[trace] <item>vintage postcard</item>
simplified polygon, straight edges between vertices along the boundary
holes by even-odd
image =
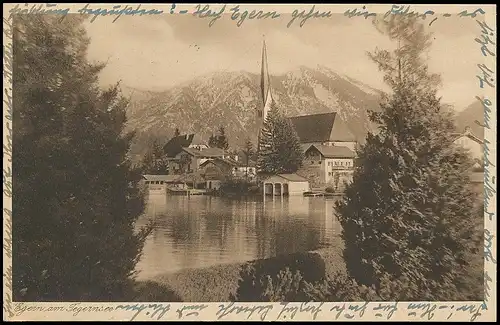
[[[59,320],[181,321],[238,320],[279,321],[496,321],[496,126],[496,9],[495,5],[301,4],[62,4],[3,4],[3,204],[3,319],[12,321]]]

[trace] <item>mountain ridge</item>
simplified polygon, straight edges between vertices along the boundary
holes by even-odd
[[[256,145],[257,129],[256,109],[262,106],[260,83],[260,74],[244,71],[234,72],[220,71],[206,74],[179,84],[163,91],[143,91],[130,87],[125,90],[131,99],[127,113],[127,131],[136,130],[136,137],[131,148],[132,156],[141,156],[150,142],[158,138],[163,144],[170,139],[177,127],[182,134],[198,133],[205,141],[223,125],[232,148],[241,147],[248,138]],[[378,111],[383,91],[372,87],[354,78],[340,74],[327,67],[318,65],[315,69],[303,66],[279,75],[270,76],[273,99],[287,117],[320,113],[337,112],[347,125],[359,142],[363,143],[368,131],[375,131],[375,127],[368,117],[368,110]],[[457,117],[459,127],[469,123],[469,116],[463,110]],[[477,110],[476,106],[469,110]]]

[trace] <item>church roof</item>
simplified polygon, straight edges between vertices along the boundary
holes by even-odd
[[[344,122],[341,119],[338,113],[334,112],[326,113],[307,115],[292,117],[290,119],[302,143],[333,141],[356,141],[355,137]]]

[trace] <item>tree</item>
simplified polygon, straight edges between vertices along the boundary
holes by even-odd
[[[258,162],[258,170],[262,173],[267,174],[294,173],[302,166],[303,154],[298,136],[290,120],[285,118],[280,112],[277,106],[273,102],[270,110],[265,120],[259,141]]]
[[[209,138],[208,145],[209,147],[214,148],[218,147],[218,144],[217,137],[212,134]]]
[[[13,40],[15,73],[13,77],[14,160],[13,209],[13,299],[24,301],[115,301],[123,298],[133,276],[146,237],[151,228],[134,231],[134,224],[143,210],[144,200],[138,185],[141,178],[140,170],[133,168],[127,155],[133,134],[123,134],[127,101],[119,94],[118,85],[103,91],[97,86],[98,74],[105,65],[90,64],[86,59],[86,52],[89,42],[83,26],[84,19],[79,15],[68,15],[63,21],[56,15],[16,15],[13,22],[14,28]]]
[[[229,146],[226,135],[225,136],[225,131],[224,127],[221,126],[218,131],[218,135],[214,135],[212,134],[209,139],[208,146],[214,148],[219,148],[224,150],[228,150]]]
[[[159,143],[158,139],[155,139],[149,147],[144,155],[142,163],[142,167],[143,173],[151,174],[155,175],[162,174],[168,174],[168,167],[166,162],[164,159],[164,153],[162,147]]]
[[[246,179],[248,182],[248,169],[250,160],[253,158],[254,152],[253,145],[249,138],[247,139],[243,148],[242,152],[244,153],[245,157],[245,162],[246,171],[245,173]]]
[[[398,48],[392,53],[385,51],[376,51],[370,55],[385,75],[385,81],[392,87],[392,94],[383,100],[380,113],[371,112],[371,119],[379,125],[379,134],[368,134],[366,143],[360,147],[358,165],[355,170],[352,183],[346,187],[345,196],[335,207],[342,227],[342,236],[345,243],[344,255],[349,273],[358,282],[381,290],[381,279],[402,283],[407,288],[405,300],[456,300],[461,288],[456,285],[466,264],[472,235],[471,218],[476,197],[470,186],[469,171],[473,163],[467,152],[453,143],[453,119],[442,107],[436,95],[439,78],[429,72],[421,57],[430,45],[431,35],[425,33],[422,25],[407,17],[392,15],[389,20],[381,23],[381,30],[398,42]]]
[[[186,180],[188,169],[192,161],[191,157],[188,155],[182,154],[184,155],[181,155],[179,161],[178,159],[179,173],[183,175],[184,188],[186,188]]]
[[[227,138],[225,134],[225,130],[224,127],[220,126],[219,130],[218,141],[218,147],[224,150],[228,150],[229,146]]]
[[[180,135],[180,132],[178,128],[176,128],[174,134],[173,138],[174,137],[176,137]]]

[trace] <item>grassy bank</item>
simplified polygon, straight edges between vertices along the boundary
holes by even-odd
[[[320,249],[315,251],[285,255],[261,260],[220,265],[205,268],[189,269],[174,273],[161,275],[151,281],[142,282],[137,285],[137,292],[134,297],[134,301],[178,301],[193,302],[228,301],[259,301],[266,284],[260,283],[259,279],[264,279],[268,276],[275,279],[281,270],[288,268],[293,272],[299,271],[305,280],[312,282],[320,281],[337,272],[345,272],[345,266],[341,256],[330,249]]]

